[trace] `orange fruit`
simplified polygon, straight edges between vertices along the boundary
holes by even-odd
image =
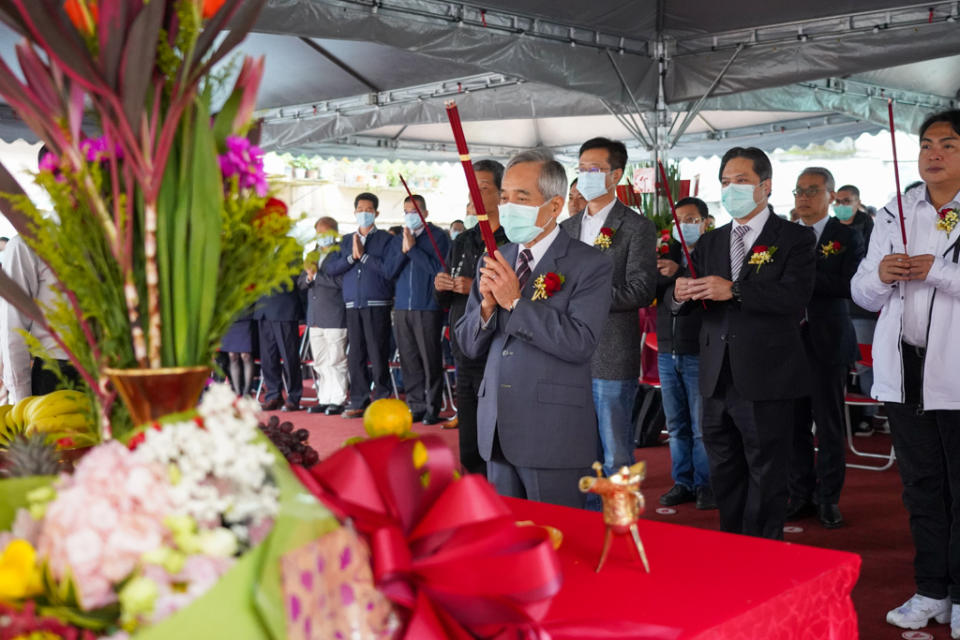
[[[398,399],[387,398],[374,401],[365,411],[363,417],[363,422],[365,430],[370,437],[378,437],[388,435],[396,435],[401,436],[410,432],[412,425],[412,414],[407,404]]]

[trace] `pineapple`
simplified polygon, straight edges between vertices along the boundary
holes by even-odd
[[[44,434],[34,433],[29,435],[16,434],[9,443],[5,451],[0,451],[0,478],[7,477],[20,477],[42,475],[55,475],[60,471],[59,456],[54,446],[47,443]]]

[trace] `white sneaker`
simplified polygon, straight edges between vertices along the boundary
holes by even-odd
[[[951,638],[954,640],[960,639],[960,604],[953,604],[951,610]]]
[[[946,623],[951,620],[952,606],[949,597],[939,600],[915,594],[902,605],[888,612],[886,618],[887,622],[898,627],[908,629],[918,629],[928,626],[930,618],[935,618],[938,623]],[[958,634],[954,638],[960,638],[960,611],[955,614],[958,623],[956,627]],[[952,608],[960,609],[960,605]]]

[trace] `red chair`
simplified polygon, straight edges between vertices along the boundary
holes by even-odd
[[[652,372],[641,372],[640,383],[648,385],[659,389],[661,385],[658,371],[655,367]],[[655,353],[658,352],[657,336],[655,332],[646,332],[643,337],[643,348],[651,350]]]
[[[880,465],[874,465],[858,464],[847,462],[846,466],[850,468],[879,471],[883,471],[891,468],[895,460],[895,452],[892,445],[888,454],[882,454],[859,451],[854,444],[853,429],[849,406],[879,406],[883,403],[868,396],[847,391],[845,395],[844,402],[844,408],[847,440],[849,448],[854,455],[864,458],[874,458],[886,461]],[[859,343],[860,359],[857,364],[872,368],[873,364],[872,353],[872,345]]]

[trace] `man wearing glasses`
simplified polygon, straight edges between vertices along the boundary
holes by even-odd
[[[857,340],[849,314],[850,283],[865,253],[862,237],[859,233],[828,215],[829,206],[835,199],[833,174],[823,167],[808,167],[801,172],[793,192],[800,224],[813,230],[816,237],[816,279],[814,291],[801,322],[801,334],[812,373],[810,395],[797,401],[790,463],[788,521],[817,514],[822,525],[829,529],[841,527],[844,523],[838,504],[845,475],[843,424],[843,403],[846,377],[850,367],[858,358]],[[817,452],[815,456],[812,423],[816,424]]]

